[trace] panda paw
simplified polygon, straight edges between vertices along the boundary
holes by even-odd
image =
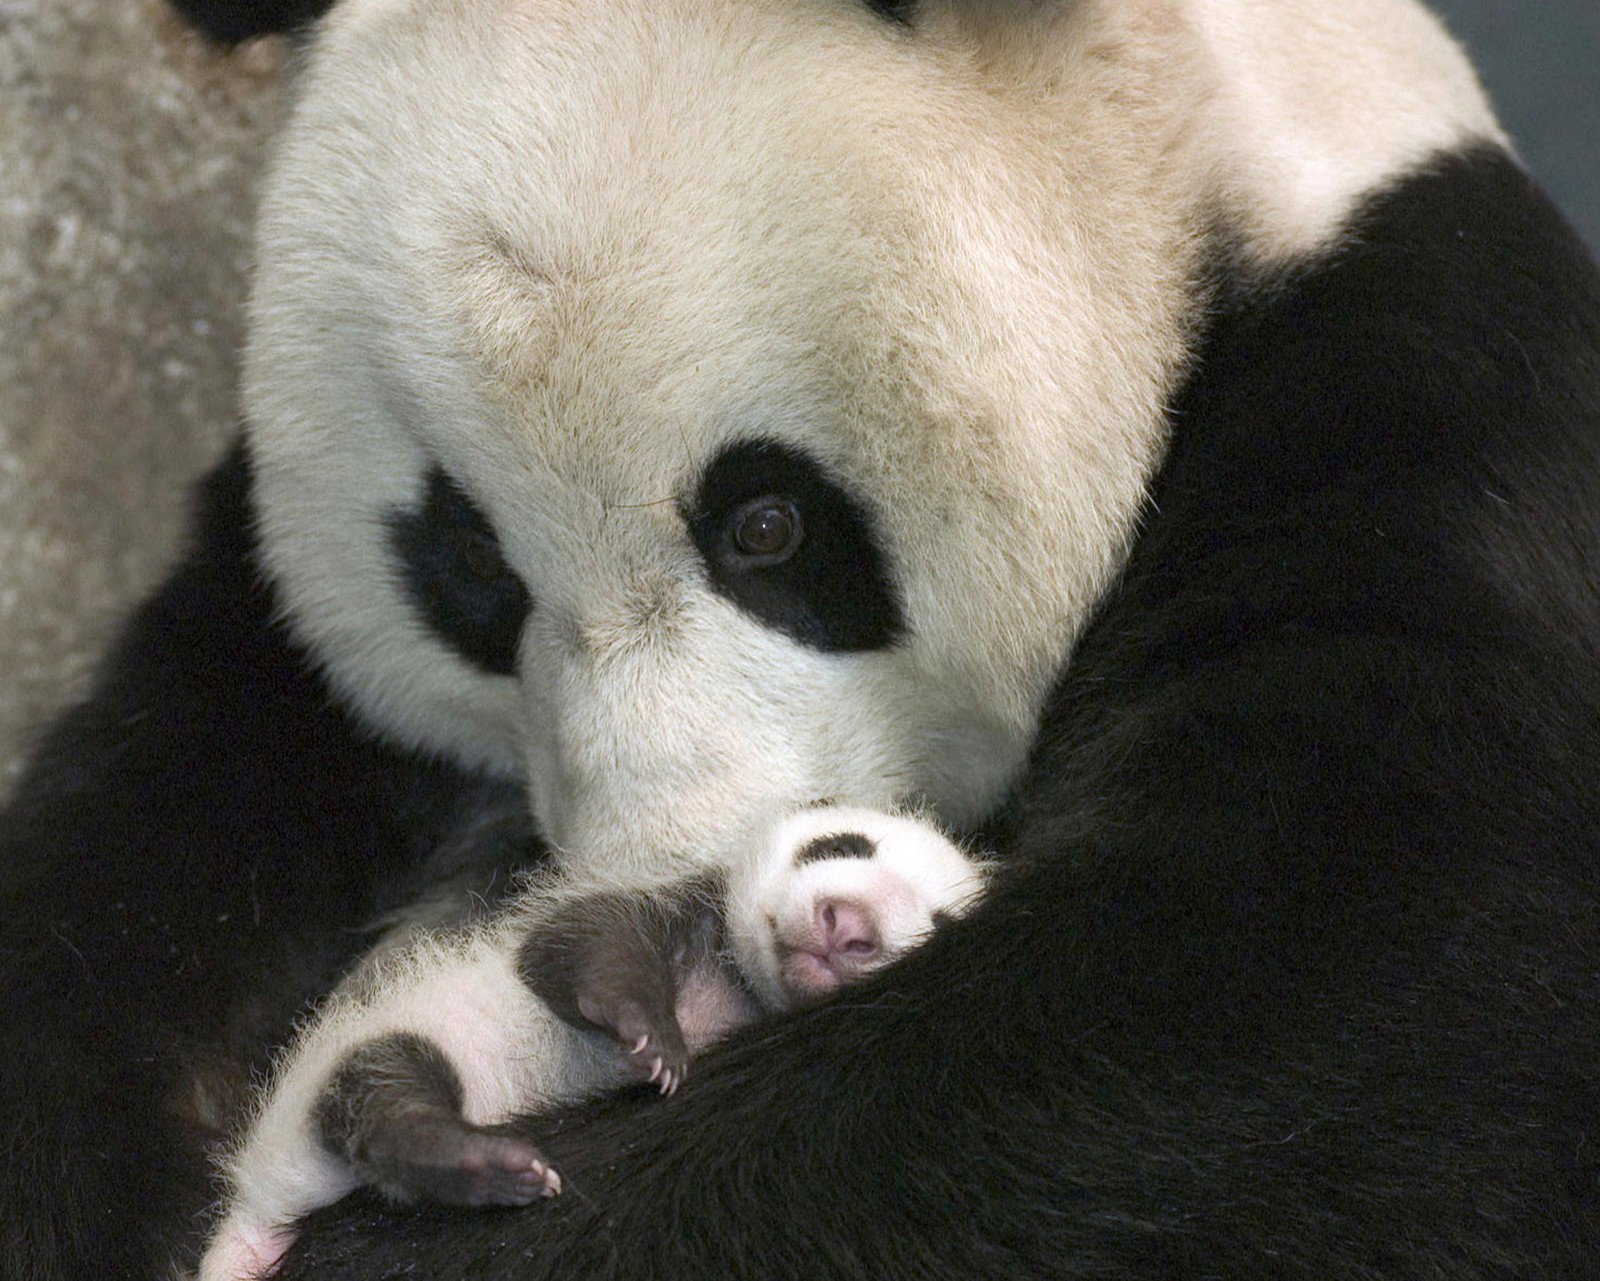
[[[520,1136],[461,1121],[419,1124],[403,1144],[376,1145],[359,1165],[356,1172],[378,1190],[399,1201],[421,1200],[461,1206],[525,1206],[561,1193],[560,1175],[534,1144]]]
[[[674,1094],[688,1072],[690,1055],[680,1030],[675,1024],[670,1027],[650,1026],[641,1019],[623,1018],[615,1024],[617,1039],[626,1053],[630,1067],[637,1079],[656,1084],[663,1095]]]
[[[638,1081],[656,1084],[664,1096],[674,1093],[686,1074],[691,1056],[682,1031],[670,1006],[625,994],[619,986],[613,986],[604,992],[593,990],[582,993],[578,1000],[579,1011],[588,1022],[609,1032],[623,1051],[628,1068]]]
[[[231,1217],[221,1227],[208,1245],[195,1273],[194,1281],[258,1281],[271,1275],[296,1237],[295,1231],[258,1224],[246,1224]]]

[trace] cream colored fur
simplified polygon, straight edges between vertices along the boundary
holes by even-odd
[[[1045,694],[1126,550],[1167,431],[1162,408],[1189,355],[1207,228],[1221,221],[1264,263],[1315,251],[1363,193],[1441,149],[1500,135],[1468,67],[1437,25],[1408,0],[1082,0],[1073,4],[929,1],[909,33],[850,3],[738,0],[345,0],[316,42],[265,200],[245,383],[267,557],[294,626],[365,715],[398,739],[525,779],[540,826],[573,859],[636,868],[715,859],[753,811],[829,798],[875,807],[918,801],[959,823],[991,806],[1021,765]],[[759,435],[790,442],[825,462],[870,509],[906,607],[907,641],[883,653],[821,655],[770,631],[710,590],[680,516],[706,463],[727,443]],[[443,465],[485,509],[535,600],[515,679],[477,673],[426,631],[401,594],[383,522],[417,500],[429,461]]]

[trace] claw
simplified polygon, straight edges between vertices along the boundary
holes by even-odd
[[[636,1054],[640,1053],[647,1047],[649,1040],[649,1034],[645,1033],[640,1035],[629,1053]]]
[[[648,1079],[654,1083],[662,1073],[664,1064],[662,1058],[658,1056],[652,1060],[652,1070]]]

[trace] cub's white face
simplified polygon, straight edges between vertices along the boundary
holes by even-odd
[[[930,825],[913,817],[824,805],[801,811],[769,824],[731,866],[727,907],[727,932],[740,970],[765,1008],[783,1009],[816,1001],[887,966],[923,941],[946,918],[959,917],[975,904],[984,887],[986,869]]]
[[[1245,252],[1265,259],[1308,251],[1364,190],[1431,151],[1495,129],[1468,71],[1438,29],[1407,0],[1349,0],[1334,17],[1316,0],[1087,0],[1057,4],[937,0],[903,26],[847,0],[343,0],[313,44],[264,203],[245,386],[266,558],[297,632],[369,720],[402,741],[526,779],[535,817],[570,857],[625,866],[717,859],[756,815],[830,799],[875,809],[916,802],[959,824],[984,814],[1019,770],[1050,682],[1126,549],[1166,432],[1162,406],[1185,362],[1205,226],[1230,216]]]

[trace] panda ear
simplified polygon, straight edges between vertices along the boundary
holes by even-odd
[[[332,7],[334,0],[168,0],[180,16],[207,36],[220,43],[235,44],[256,36],[294,30],[320,17]]]
[[[875,13],[890,21],[904,25],[910,25],[917,5],[915,0],[865,0],[866,6]]]

